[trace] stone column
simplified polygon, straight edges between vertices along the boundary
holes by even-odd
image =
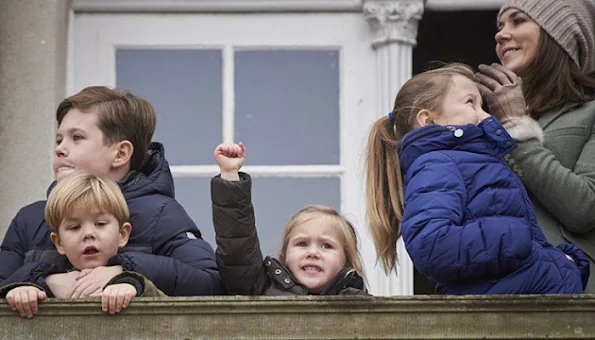
[[[55,133],[54,113],[58,103],[65,96],[67,36],[70,0],[1,0],[0,5],[0,209],[0,239],[4,236],[10,222],[20,207],[37,200],[45,198],[45,192],[53,177],[51,168]]]
[[[371,26],[373,33],[372,47],[375,49],[377,57],[377,111],[379,115],[386,114],[392,110],[396,94],[403,83],[412,76],[412,49],[416,42],[418,23],[422,16],[424,9],[424,0],[402,0],[398,1],[376,0],[364,0],[363,11]],[[413,266],[400,239],[397,248],[399,265],[397,275],[386,276],[378,266],[374,271],[369,270],[370,275],[375,277],[369,281],[376,283],[375,292],[380,295],[413,295]]]

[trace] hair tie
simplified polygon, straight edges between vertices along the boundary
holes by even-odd
[[[389,112],[388,115],[388,117],[393,124],[395,120],[395,118],[392,112]]]

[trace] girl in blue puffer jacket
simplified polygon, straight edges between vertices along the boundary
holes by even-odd
[[[548,243],[537,222],[533,208],[519,176],[523,176],[522,171],[513,172],[502,158],[515,148],[516,144],[497,119],[493,119],[482,108],[482,102],[473,71],[464,64],[453,64],[419,74],[405,83],[397,95],[393,111],[374,124],[369,135],[367,174],[368,220],[378,257],[386,272],[396,270],[396,243],[401,233],[407,250],[416,268],[434,284],[438,294],[570,294],[583,292],[589,273],[589,262],[583,252],[573,245],[564,244],[555,247]]]

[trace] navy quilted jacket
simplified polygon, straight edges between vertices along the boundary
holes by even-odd
[[[554,294],[583,292],[589,269],[587,257],[576,246],[564,245],[557,249],[547,242],[539,226],[531,203],[520,179],[503,161],[502,157],[514,149],[517,145],[496,119],[488,118],[476,126],[430,126],[412,131],[399,142],[399,154],[405,182],[402,233],[406,248],[416,268],[434,283],[438,294]]]
[[[120,262],[125,270],[137,272],[145,276],[168,296],[214,295],[220,293],[222,285],[212,247],[202,239],[200,231],[182,207],[174,198],[174,185],[168,164],[164,157],[164,149],[160,143],[152,143],[147,162],[141,172],[132,171],[119,183],[129,206],[132,231],[127,247],[121,251]],[[12,282],[35,282],[43,279],[40,275],[44,263],[54,263],[67,260],[59,255],[50,240],[50,231],[43,214],[46,201],[39,201],[21,209],[11,223],[0,248],[0,286]]]

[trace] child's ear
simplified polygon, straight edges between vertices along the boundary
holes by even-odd
[[[416,122],[418,127],[424,127],[433,124],[433,119],[432,114],[429,110],[423,109],[416,114]]]
[[[120,227],[119,234],[119,248],[121,248],[125,247],[129,239],[129,238],[131,231],[131,224],[127,222],[126,222]]]
[[[60,238],[58,234],[54,232],[51,232],[50,237],[50,238],[52,242],[55,246],[57,250],[60,255],[65,255],[65,252],[63,246],[62,246]]]
[[[131,142],[127,140],[124,140],[117,143],[115,147],[115,152],[116,152],[114,160],[112,165],[114,168],[118,168],[127,164],[129,164],[134,151],[134,147]]]

